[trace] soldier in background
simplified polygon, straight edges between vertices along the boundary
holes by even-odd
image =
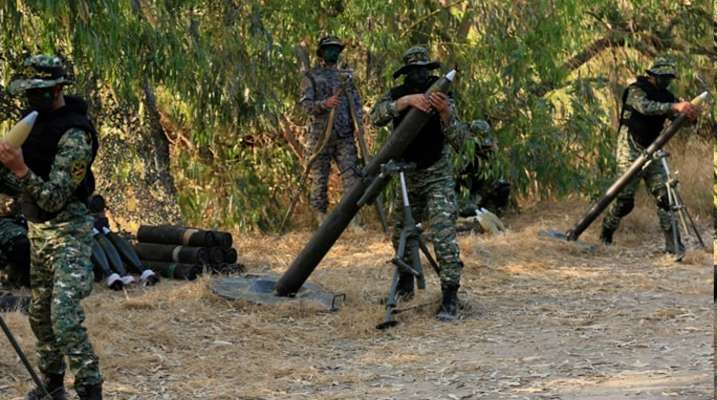
[[[686,113],[691,120],[696,120],[698,108],[688,102],[680,101],[667,89],[676,76],[676,68],[674,62],[665,58],[658,58],[647,72],[647,76],[640,76],[624,90],[622,100],[623,104],[621,114],[617,148],[618,175],[622,175],[631,165],[659,135],[667,119],[674,119],[679,113]],[[659,162],[652,162],[637,175],[617,196],[602,223],[601,241],[608,245],[613,244],[613,236],[619,225],[621,219],[629,214],[634,207],[635,192],[641,179],[644,180],[649,192],[655,198],[660,226],[664,234],[666,253],[679,254],[685,251],[678,230],[676,243],[673,234],[667,190],[665,186],[667,179],[665,172]]]
[[[341,90],[343,76],[337,67],[339,57],[345,46],[339,39],[333,36],[326,36],[319,41],[317,53],[320,61],[315,67],[308,71],[301,83],[301,106],[311,117],[310,127],[308,137],[307,160],[317,151],[321,150],[310,168],[311,188],[310,203],[315,215],[316,220],[320,226],[325,218],[329,203],[327,193],[330,168],[332,158],[336,163],[342,180],[343,190],[346,191],[356,183],[358,178],[357,153],[354,136],[354,127],[348,101],[353,102],[357,115],[357,119],[362,120],[363,116],[361,101],[353,84],[346,90]],[[324,147],[320,149],[327,127],[329,115],[332,109],[336,110],[333,124],[330,135]]]
[[[456,191],[458,195],[459,211],[459,217],[471,217],[476,215],[476,211],[485,208],[499,215],[509,204],[509,200],[511,187],[510,183],[502,179],[487,179],[483,174],[486,165],[497,149],[497,141],[490,131],[490,126],[485,120],[477,119],[467,123],[467,128],[475,135],[472,140],[474,149],[469,153],[464,147],[458,155],[458,167],[456,175]]]

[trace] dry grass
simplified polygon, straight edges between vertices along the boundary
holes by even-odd
[[[711,385],[711,359],[704,355],[712,346],[711,307],[706,307],[710,292],[707,277],[712,254],[694,250],[680,266],[658,252],[662,244],[651,204],[644,202],[628,220],[612,248],[598,247],[595,254],[569,243],[538,237],[538,230],[570,227],[587,205],[577,201],[538,204],[509,219],[510,233],[498,237],[464,236],[459,239],[465,267],[461,296],[466,304],[461,323],[443,325],[431,319],[440,295],[434,274],[429,277],[429,287],[408,305],[431,305],[398,315],[402,325],[385,333],[373,329],[383,316],[381,301],[388,288],[391,269],[386,263],[393,253],[388,241],[375,232],[345,233],[312,276],[312,281],[348,296],[345,305],[338,313],[321,313],[298,306],[272,307],[229,302],[210,293],[210,277],[191,282],[164,281],[152,289],[134,288],[123,294],[100,288],[83,303],[88,315],[87,324],[106,378],[107,399],[247,399],[532,398],[530,393],[565,394],[608,387],[619,394],[632,393],[637,386],[648,400],[654,398],[647,377],[661,370],[665,391],[687,398]],[[236,235],[236,248],[251,273],[282,273],[311,235],[306,230],[279,237]],[[7,346],[0,346],[0,398],[17,399],[30,388],[29,379]],[[25,349],[32,354],[34,342],[25,316],[13,312],[6,318]],[[582,239],[596,244],[597,227],[590,228]],[[711,242],[711,226],[702,222],[702,230]],[[671,371],[666,365],[685,366]],[[635,360],[649,364],[649,371]]]
[[[685,140],[676,140],[668,144],[667,149],[672,155],[667,161],[680,182],[680,192],[685,203],[694,215],[704,221],[712,218],[713,202],[712,188],[713,184],[713,147],[711,143],[697,137],[690,137]],[[645,190],[641,190],[640,203],[655,203]]]

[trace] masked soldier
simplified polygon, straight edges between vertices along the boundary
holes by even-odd
[[[457,294],[460,283],[460,276],[463,265],[460,259],[455,227],[456,213],[456,197],[451,160],[453,153],[447,143],[459,150],[470,134],[467,125],[457,122],[452,101],[446,93],[435,93],[426,97],[424,93],[438,78],[429,72],[440,67],[440,63],[430,60],[427,49],[420,47],[412,47],[403,54],[404,65],[394,73],[394,79],[404,75],[404,83],[393,88],[380,99],[371,110],[371,120],[377,126],[383,126],[391,122],[397,127],[412,107],[431,114],[430,119],[404,153],[403,161],[416,164],[416,170],[406,174],[412,213],[418,222],[428,223],[437,259],[440,266],[440,276],[443,299],[437,314],[438,320],[453,320],[457,318],[458,299]],[[407,272],[399,275],[397,294],[403,298],[410,298],[414,291],[414,277]],[[400,220],[394,232],[393,242],[397,246],[401,225]],[[412,260],[406,260],[410,265]]]
[[[459,153],[458,166],[456,177],[456,191],[459,197],[459,216],[464,217],[476,216],[476,211],[484,207],[499,214],[508,206],[511,186],[508,182],[502,179],[488,179],[482,175],[482,171],[497,149],[496,139],[490,133],[490,126],[486,121],[478,119],[467,123],[467,128],[476,136],[472,139],[473,149],[471,153],[465,148]]]
[[[680,102],[667,88],[676,75],[676,69],[673,61],[663,58],[658,58],[647,72],[647,76],[639,76],[636,81],[626,88],[622,97],[622,107],[617,148],[617,159],[620,176],[628,170],[630,166],[659,135],[667,119],[673,119],[680,113],[686,113],[691,120],[696,120],[699,109],[688,102]],[[634,206],[634,198],[640,179],[644,180],[649,191],[656,201],[658,218],[665,237],[666,251],[673,254],[681,254],[684,250],[678,230],[676,243],[673,236],[667,190],[665,186],[667,179],[665,172],[659,162],[652,162],[627,185],[618,195],[603,221],[602,226],[601,239],[604,244],[612,244],[614,233],[617,229],[621,219],[630,213]]]
[[[75,377],[75,388],[81,400],[102,399],[102,377],[99,370],[98,359],[93,350],[83,323],[85,316],[79,301],[91,293],[94,279],[91,261],[92,221],[85,203],[94,190],[94,180],[91,169],[98,147],[97,133],[88,116],[86,102],[78,97],[63,95],[63,87],[71,81],[66,74],[63,59],[54,56],[38,55],[27,58],[9,86],[11,93],[23,93],[31,110],[39,111],[38,118],[21,150],[17,150],[5,143],[0,143],[0,161],[5,167],[0,170],[0,179],[16,184],[21,193],[20,198],[23,213],[30,223],[32,301],[29,313],[31,327],[36,337],[40,371],[53,399],[65,399],[64,380],[66,356]],[[43,396],[35,390],[28,395],[28,399],[39,399]]]
[[[307,159],[320,150],[310,169],[311,185],[311,194],[310,203],[319,225],[323,222],[328,208],[327,190],[331,159],[336,162],[341,177],[344,191],[350,188],[357,182],[357,152],[354,139],[354,127],[349,102],[352,102],[358,121],[362,120],[363,116],[360,98],[349,76],[337,68],[338,59],[345,46],[339,39],[333,36],[328,36],[320,39],[317,52],[319,63],[307,73],[301,84],[302,95],[300,101],[301,106],[312,117],[308,137]],[[326,133],[329,116],[332,109],[335,109],[334,120],[329,137],[324,147],[320,149]]]

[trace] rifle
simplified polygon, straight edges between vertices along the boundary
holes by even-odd
[[[308,176],[312,165],[321,153],[331,137],[337,107],[333,107],[330,111],[326,127],[325,128],[323,136],[318,146],[307,161],[298,185],[294,193],[291,198],[288,209],[281,222],[279,229],[280,232],[283,233],[287,222],[293,213],[296,204],[302,188],[304,185],[305,181]],[[341,87],[337,93],[341,93]]]
[[[360,156],[363,164],[366,165],[371,161],[367,144],[365,139],[363,121],[359,120],[357,117],[355,106],[350,96],[347,100],[348,100],[350,112],[358,144]],[[374,205],[383,228],[384,233],[388,233],[388,227],[382,193],[374,200]],[[352,70],[344,70],[342,75],[344,78],[343,85],[347,91],[351,90],[352,73]]]

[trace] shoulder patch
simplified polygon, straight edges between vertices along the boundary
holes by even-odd
[[[76,160],[72,165],[71,169],[71,173],[72,179],[74,184],[79,184],[84,178],[86,173],[87,165],[87,161],[83,160]]]

